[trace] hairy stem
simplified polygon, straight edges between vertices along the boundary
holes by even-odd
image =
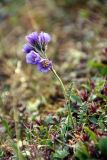
[[[51,69],[54,74],[59,81],[64,95],[65,99],[67,100],[66,92],[65,89],[64,85],[62,81],[53,67],[51,68],[53,69]]]
[[[62,81],[53,67],[51,68],[53,69],[51,69],[54,74],[59,81],[64,95],[66,102],[66,104],[68,99],[67,96],[66,91],[64,85]],[[72,125],[73,129],[75,125],[74,124],[74,123],[71,111],[70,106],[71,105],[67,104],[68,114],[69,118],[68,123],[69,125],[69,119],[71,121]]]

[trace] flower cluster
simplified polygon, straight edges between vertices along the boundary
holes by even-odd
[[[37,69],[41,72],[47,72],[51,70],[52,66],[52,61],[50,61],[47,57],[46,52],[47,46],[51,39],[50,35],[48,33],[42,32],[39,34],[36,32],[34,32],[26,36],[26,39],[28,43],[24,45],[23,49],[23,53],[24,52],[26,57],[26,61],[28,64],[32,64],[37,66]]]

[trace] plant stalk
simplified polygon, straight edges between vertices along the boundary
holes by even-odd
[[[64,85],[58,74],[57,74],[56,70],[52,67],[52,69],[51,69],[55,76],[56,76],[56,78],[59,80],[66,102],[67,103],[68,99]],[[69,104],[67,104],[67,108],[68,108],[68,114],[71,121],[73,127],[73,129],[75,125],[74,125],[74,121],[73,121],[72,113],[71,113],[70,105]],[[68,120],[69,121],[69,120]],[[69,122],[68,123],[69,123]]]
[[[67,99],[67,97],[64,85],[62,81],[58,75],[55,69],[52,67],[51,69],[54,74],[59,81],[64,95],[65,99],[66,101]]]

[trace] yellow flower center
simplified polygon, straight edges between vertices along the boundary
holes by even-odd
[[[48,67],[49,63],[49,62],[50,61],[46,60],[42,62],[42,66],[45,68]]]

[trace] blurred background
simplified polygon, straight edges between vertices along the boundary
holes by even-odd
[[[106,76],[107,72],[107,55],[103,54],[103,50],[107,45],[107,0],[0,0],[0,109],[1,115],[5,113],[6,115],[11,114],[11,109],[14,105],[18,108],[28,107],[28,109],[32,110],[39,106],[44,106],[44,112],[48,113],[48,110],[54,112],[58,109],[59,106],[63,105],[63,101],[59,100],[63,98],[59,84],[51,73],[46,74],[42,73],[38,73],[35,67],[30,65],[27,65],[22,50],[24,44],[26,43],[25,38],[26,35],[34,31],[43,31],[48,33],[52,36],[52,40],[48,47],[47,53],[50,58],[53,62],[57,71],[61,77],[66,87],[70,82],[74,82],[76,85],[82,83],[95,76]]]

